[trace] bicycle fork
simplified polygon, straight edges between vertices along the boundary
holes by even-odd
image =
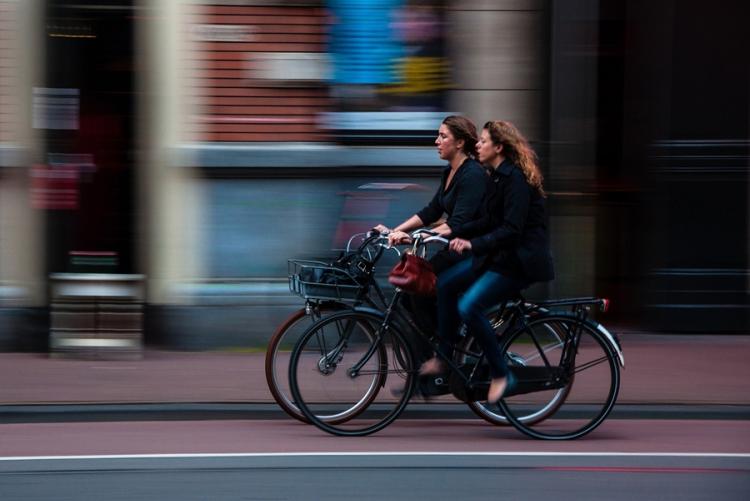
[[[394,307],[401,294],[401,290],[397,287],[395,292],[387,306],[384,317],[375,335],[375,339],[369,346],[367,351],[358,362],[353,365],[348,371],[349,377],[353,378],[357,377],[364,366],[370,359],[383,341],[385,333],[388,332],[390,325],[390,319],[394,312]],[[383,380],[382,385],[385,386],[385,380]]]

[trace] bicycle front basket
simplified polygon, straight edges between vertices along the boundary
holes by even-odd
[[[368,286],[361,284],[353,274],[348,271],[329,264],[317,261],[290,259],[288,262],[289,282],[290,291],[306,299],[331,300],[346,302],[351,302],[360,299]]]

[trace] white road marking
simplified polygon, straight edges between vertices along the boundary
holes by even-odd
[[[375,456],[407,457],[412,456],[463,456],[486,457],[652,457],[699,458],[750,458],[750,453],[711,453],[689,452],[280,452],[276,453],[208,453],[146,454],[98,455],[46,456],[20,456],[0,457],[0,461],[68,460],[107,459],[154,459],[177,458],[228,458],[259,457],[352,457]]]

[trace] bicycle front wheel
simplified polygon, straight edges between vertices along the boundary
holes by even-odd
[[[534,320],[507,336],[503,344],[502,351],[517,381],[516,387],[499,403],[500,410],[517,429],[529,436],[540,439],[562,440],[579,438],[589,433],[602,423],[613,407],[619,390],[620,378],[618,359],[608,341],[599,333],[594,323],[578,320],[573,315],[560,314],[545,316]],[[562,389],[566,392],[564,400],[555,407],[553,416],[546,415],[544,421],[523,419],[540,406],[551,401]]]
[[[360,436],[376,432],[389,424],[403,411],[414,388],[415,381],[412,354],[402,336],[393,328],[382,330],[383,316],[366,312],[338,312],[322,319],[309,328],[298,341],[292,353],[289,365],[289,381],[292,397],[298,408],[311,423],[328,433],[347,436]],[[340,414],[347,414],[347,419],[338,419]]]

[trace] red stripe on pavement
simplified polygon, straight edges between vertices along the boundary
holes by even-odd
[[[746,469],[720,468],[711,468],[689,467],[684,468],[678,467],[566,467],[563,466],[559,467],[539,467],[538,469],[549,471],[593,472],[612,473],[743,473],[747,474],[750,470]]]

